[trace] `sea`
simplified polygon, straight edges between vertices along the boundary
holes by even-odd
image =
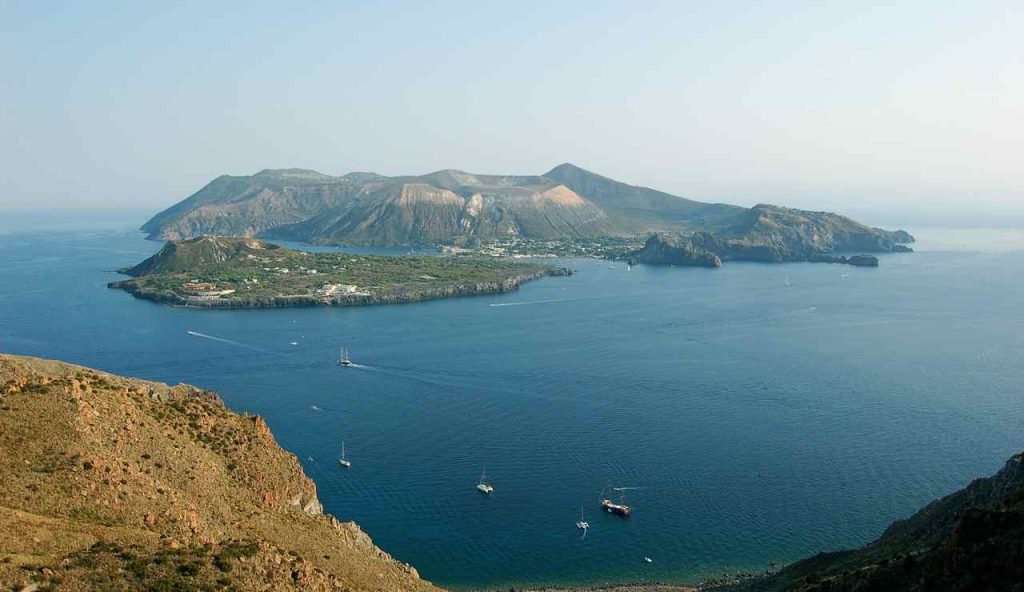
[[[327,513],[358,523],[378,545],[439,585],[459,589],[636,582],[693,582],[727,573],[767,570],[815,553],[862,545],[880,535],[890,523],[1000,467],[1024,442],[1024,231],[919,229],[916,253],[883,255],[877,269],[824,264],[729,263],[719,269],[635,266],[590,259],[558,260],[576,275],[534,281],[511,293],[376,307],[245,310],[200,310],[155,304],[106,287],[119,269],[152,255],[161,245],[144,239],[134,224],[70,225],[59,227],[15,226],[0,230],[0,352],[53,358],[121,374],[173,383],[186,382],[218,392],[232,410],[263,415],[281,446],[295,454],[316,485]],[[628,520],[600,511],[603,496],[632,506]],[[357,366],[343,369],[335,362],[345,345]],[[475,489],[484,470],[495,492],[486,496]],[[337,464],[343,441],[352,468]],[[581,515],[591,524],[585,535],[575,526]]]

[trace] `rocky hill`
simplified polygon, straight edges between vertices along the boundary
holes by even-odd
[[[951,592],[1024,590],[1024,453],[1014,455],[994,477],[977,479],[963,489],[933,502],[909,518],[893,523],[879,539],[858,550],[824,553],[788,566],[772,577],[752,581],[732,589],[747,592],[773,592],[788,591],[811,592],[884,592],[893,591],[922,592],[939,590]]]
[[[847,251],[889,251],[899,244],[913,241],[909,234],[872,228],[834,214],[801,211],[765,205],[752,208],[697,202],[652,189],[623,183],[564,163],[540,176],[477,175],[451,169],[420,176],[387,177],[372,173],[351,173],[338,178],[300,169],[265,170],[251,176],[221,176],[190,197],[153,217],[142,228],[153,238],[178,240],[205,235],[273,237],[327,244],[395,246],[399,245],[468,244],[518,238],[533,240],[564,240],[592,237],[629,236],[659,232],[687,235],[703,231],[718,237],[793,253]]]
[[[63,363],[0,354],[0,534],[0,582],[4,589],[115,590],[433,590],[413,569],[378,549],[358,526],[323,514],[313,482],[305,476],[296,458],[279,447],[261,417],[232,414],[215,394],[185,385],[173,386],[126,378]]]
[[[629,261],[634,262],[662,265],[713,267],[720,267],[722,262],[719,256],[714,253],[695,244],[692,240],[682,239],[666,234],[655,234],[650,237],[641,249],[630,254]]]
[[[827,212],[811,212],[762,204],[752,208],[720,217],[713,232],[700,230],[681,236],[673,236],[663,233],[653,235],[642,248],[626,256],[643,263],[681,265],[702,265],[712,257],[725,261],[749,261],[768,262],[813,261],[877,266],[877,258],[861,255],[850,257],[833,254],[839,252],[908,252],[912,250],[904,245],[915,239],[904,231],[889,231],[868,227],[847,218]],[[681,259],[676,255],[684,250],[689,256]]]

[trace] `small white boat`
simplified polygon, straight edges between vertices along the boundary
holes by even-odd
[[[647,563],[653,563],[653,561],[650,557],[646,557],[645,555],[644,560]]]
[[[486,483],[486,479],[485,468],[483,472],[482,472],[480,480],[476,488],[483,493],[488,494],[493,493],[493,487]]]
[[[586,531],[589,527],[589,523],[584,520],[583,507],[581,506],[580,520],[576,524],[577,528]]]
[[[339,463],[342,467],[347,468],[351,468],[351,462],[348,460],[346,455],[344,442],[343,440],[343,444],[341,458],[339,459]]]

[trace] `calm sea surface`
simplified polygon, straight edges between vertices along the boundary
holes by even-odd
[[[369,308],[206,311],[159,306],[106,288],[114,269],[137,262],[160,248],[128,229],[0,234],[0,351],[60,359],[146,379],[191,383],[218,391],[233,410],[263,414],[282,445],[299,456],[329,513],[358,522],[386,551],[416,566],[425,578],[452,587],[651,580],[694,580],[726,570],[758,569],[825,550],[861,544],[879,535],[888,523],[998,467],[1024,445],[1024,256],[1021,234],[1002,233],[996,249],[976,249],[978,235],[935,231],[921,235],[920,253],[885,256],[878,270],[816,264],[730,264],[719,270],[634,267],[587,260],[567,261],[579,274],[534,282],[511,294]],[[627,521],[599,512],[598,496],[608,483],[624,489],[635,515]],[[362,367],[344,370],[333,363],[343,343]],[[474,489],[484,465],[496,492],[488,498]],[[593,528],[582,541],[575,525],[581,506]],[[343,439],[354,467],[346,471],[336,465]]]

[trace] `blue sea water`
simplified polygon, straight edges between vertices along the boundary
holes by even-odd
[[[824,550],[860,545],[879,535],[891,521],[994,470],[1024,446],[1024,242],[1014,234],[996,250],[976,249],[969,236],[937,230],[923,236],[919,253],[885,256],[877,270],[820,264],[729,264],[720,269],[627,267],[589,260],[567,261],[577,275],[529,283],[516,293],[391,306],[335,309],[195,310],[153,304],[105,287],[119,267],[137,262],[160,248],[129,229],[99,229],[0,233],[0,351],[61,359],[118,373],[171,382],[187,382],[218,391],[233,410],[263,414],[282,446],[296,454],[318,487],[327,512],[358,522],[385,550],[417,567],[424,578],[455,588],[551,583],[582,584],[623,581],[692,581],[728,570],[760,570]],[[608,483],[623,488],[636,512],[629,521],[599,512],[599,494]],[[333,363],[343,343],[361,368],[343,369]],[[474,489],[484,465],[495,492],[486,497]],[[354,467],[345,471],[336,464],[343,439]],[[592,527],[584,539],[575,527],[581,506]]]

